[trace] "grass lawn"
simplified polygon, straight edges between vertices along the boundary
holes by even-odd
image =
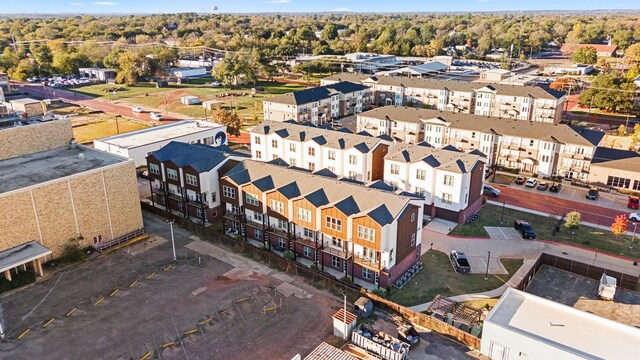
[[[489,237],[483,226],[501,226],[512,227],[515,219],[525,220],[531,224],[539,239],[550,240],[571,244],[604,252],[635,258],[640,258],[640,241],[633,248],[629,250],[630,236],[618,237],[609,231],[581,225],[573,231],[573,236],[570,230],[561,225],[560,232],[554,235],[553,231],[558,222],[557,219],[506,208],[504,210],[504,224],[500,223],[502,212],[502,206],[487,204],[481,209],[479,218],[474,222],[456,226],[450,234],[454,235],[472,237]]]
[[[489,291],[502,286],[523,264],[523,259],[501,259],[502,263],[508,272],[508,275],[490,275],[486,281],[483,274],[461,274],[454,271],[449,260],[448,255],[438,251],[430,250],[423,255],[421,259],[425,266],[411,281],[412,282],[401,290],[393,288],[388,299],[405,306],[412,306],[431,301],[436,295],[451,296]]]
[[[231,88],[227,87],[213,87],[203,84],[207,82],[211,83],[212,79],[208,79],[196,79],[190,83],[179,85],[172,85],[162,88],[156,88],[154,83],[140,83],[132,87],[119,85],[99,84],[87,86],[77,89],[76,92],[132,105],[158,109],[180,114],[195,118],[205,118],[205,112],[201,105],[194,105],[188,106],[180,103],[180,97],[191,95],[198,96],[203,101],[216,99],[222,102],[222,106],[236,110],[246,124],[257,123],[263,119],[262,107],[262,100],[275,96],[307,88],[303,85],[272,82],[264,82]],[[246,93],[246,95],[238,96],[216,97],[220,94],[229,92]],[[255,87],[263,87],[264,91],[251,95],[251,90]],[[118,88],[116,97],[109,90],[114,88]]]
[[[498,184],[509,186],[516,178],[517,177],[513,175],[509,175],[501,173],[496,173],[494,178],[492,175],[492,182]]]

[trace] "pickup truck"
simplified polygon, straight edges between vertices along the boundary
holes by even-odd
[[[514,228],[520,232],[524,240],[525,239],[535,239],[536,237],[535,231],[529,223],[522,220],[515,220],[514,223]]]
[[[450,252],[450,260],[456,272],[470,272],[471,268],[466,256],[463,252],[454,250]]]

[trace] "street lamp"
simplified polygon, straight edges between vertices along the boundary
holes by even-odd
[[[485,280],[488,280],[488,274],[490,258],[490,251],[487,251],[488,255],[486,269],[485,276]]]
[[[171,220],[168,222],[170,226],[171,238],[173,254],[173,258],[175,262],[177,260],[176,255],[175,244],[173,226],[175,220]]]
[[[634,229],[631,242],[629,246],[630,249],[633,249],[633,243],[635,239],[636,231],[638,223],[636,223],[638,222],[634,223]]]
[[[347,308],[347,297],[346,292],[343,291],[342,296],[343,294],[344,300],[343,316],[344,330],[343,337],[346,342],[347,339],[347,325],[346,321],[347,317],[346,318]]]

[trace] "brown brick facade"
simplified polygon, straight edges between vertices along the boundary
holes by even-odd
[[[4,129],[0,131],[0,160],[21,156],[38,152],[46,151],[61,147],[67,146],[73,138],[72,128],[70,120],[58,120],[44,123],[12,128]]]

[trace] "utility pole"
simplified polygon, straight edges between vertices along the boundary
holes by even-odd
[[[173,227],[175,220],[171,220],[168,222],[170,226],[171,238],[173,254],[173,260],[175,261],[177,260],[175,247],[175,243]]]
[[[503,204],[501,218],[501,224],[503,224],[504,217],[504,213],[506,202],[507,201],[503,201]]]
[[[118,118],[119,120],[120,115],[115,115],[116,126],[117,134],[121,133],[119,131],[119,123]]]
[[[489,260],[490,262],[490,251],[487,251],[488,254],[487,263],[485,275],[485,280],[488,280]]]
[[[347,308],[347,297],[346,292],[343,291],[344,304],[343,311],[343,316],[344,330],[343,337],[345,341],[346,341],[348,337],[347,334],[347,325],[346,321],[347,317],[346,318]]]

